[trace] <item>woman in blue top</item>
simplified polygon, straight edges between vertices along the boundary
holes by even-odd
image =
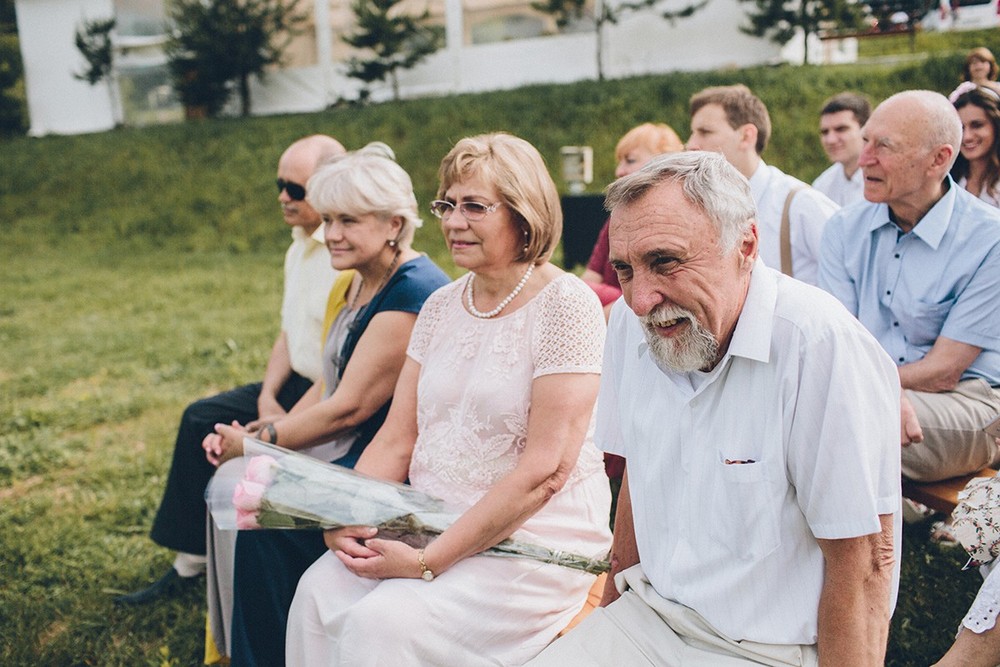
[[[431,292],[448,282],[447,276],[425,256],[410,248],[415,229],[421,223],[410,177],[387,154],[392,155],[383,144],[343,156],[318,169],[307,185],[307,201],[321,214],[332,265],[341,272],[331,294],[328,331],[324,349],[324,381],[313,387],[289,414],[276,421],[260,425],[255,437],[351,468],[385,418],[390,398],[406,356],[406,346],[419,309]],[[273,665],[283,663],[285,619],[300,574],[326,550],[321,532],[256,531],[238,533],[233,574],[232,664],[247,665]],[[209,459],[221,462],[242,454],[242,440],[248,430],[238,425],[219,425],[204,443]],[[217,619],[212,631],[217,644],[224,644],[225,627]],[[225,598],[225,571],[217,569],[217,582],[210,577],[210,588],[216,582]]]

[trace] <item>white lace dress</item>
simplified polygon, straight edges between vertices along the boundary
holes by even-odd
[[[530,302],[511,314],[487,320],[473,318],[460,304],[467,277],[441,288],[427,300],[414,328],[407,354],[421,364],[417,414],[418,435],[411,463],[410,480],[412,486],[462,507],[472,507],[492,485],[515,468],[525,446],[532,380],[543,375],[566,373],[599,373],[605,327],[600,307],[591,290],[569,273],[552,281]],[[291,611],[288,629],[288,665],[519,665],[534,657],[581,608],[594,576],[532,560],[474,556],[458,563],[429,583],[418,579],[364,580],[349,573],[331,553],[326,553],[301,579]],[[588,432],[577,465],[565,486],[512,537],[587,556],[606,555],[612,538],[608,529],[610,493],[601,455]]]

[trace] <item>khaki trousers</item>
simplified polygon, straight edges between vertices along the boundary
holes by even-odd
[[[902,448],[901,456],[902,474],[909,479],[922,482],[936,481],[977,471],[984,467],[1000,465],[1000,452],[994,440],[982,432],[982,427],[1000,413],[1000,391],[992,388],[981,378],[961,381],[954,391],[931,393],[906,390],[906,395],[914,407],[924,435],[924,442],[911,444]]]
[[[527,664],[533,667],[590,667],[626,665],[640,667],[744,667],[748,665],[815,667],[818,663],[816,647],[812,645],[774,645],[732,640],[722,635],[694,610],[660,597],[645,577],[639,564],[618,574],[614,582],[623,595],[608,607],[595,609],[574,629],[548,646],[541,654]]]

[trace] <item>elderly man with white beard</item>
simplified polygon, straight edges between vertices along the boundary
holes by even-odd
[[[898,582],[900,488],[898,378],[892,362],[871,335],[832,296],[766,267],[757,255],[756,211],[747,181],[720,155],[708,152],[668,154],[609,186],[610,259],[622,283],[624,300],[617,303],[610,316],[598,408],[596,443],[627,461],[615,525],[612,572],[601,606],[529,664],[710,666],[749,665],[882,665]]]

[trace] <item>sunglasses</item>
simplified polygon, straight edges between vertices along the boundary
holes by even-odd
[[[450,217],[456,208],[460,211],[462,215],[467,221],[474,222],[482,220],[485,216],[495,211],[502,204],[498,202],[488,205],[483,203],[472,201],[464,201],[458,204],[443,200],[436,200],[431,202],[430,209],[433,215],[438,218],[444,220]]]
[[[305,199],[306,195],[305,187],[299,184],[278,178],[276,182],[279,194],[283,191],[287,192],[290,199],[297,201],[301,201]]]

